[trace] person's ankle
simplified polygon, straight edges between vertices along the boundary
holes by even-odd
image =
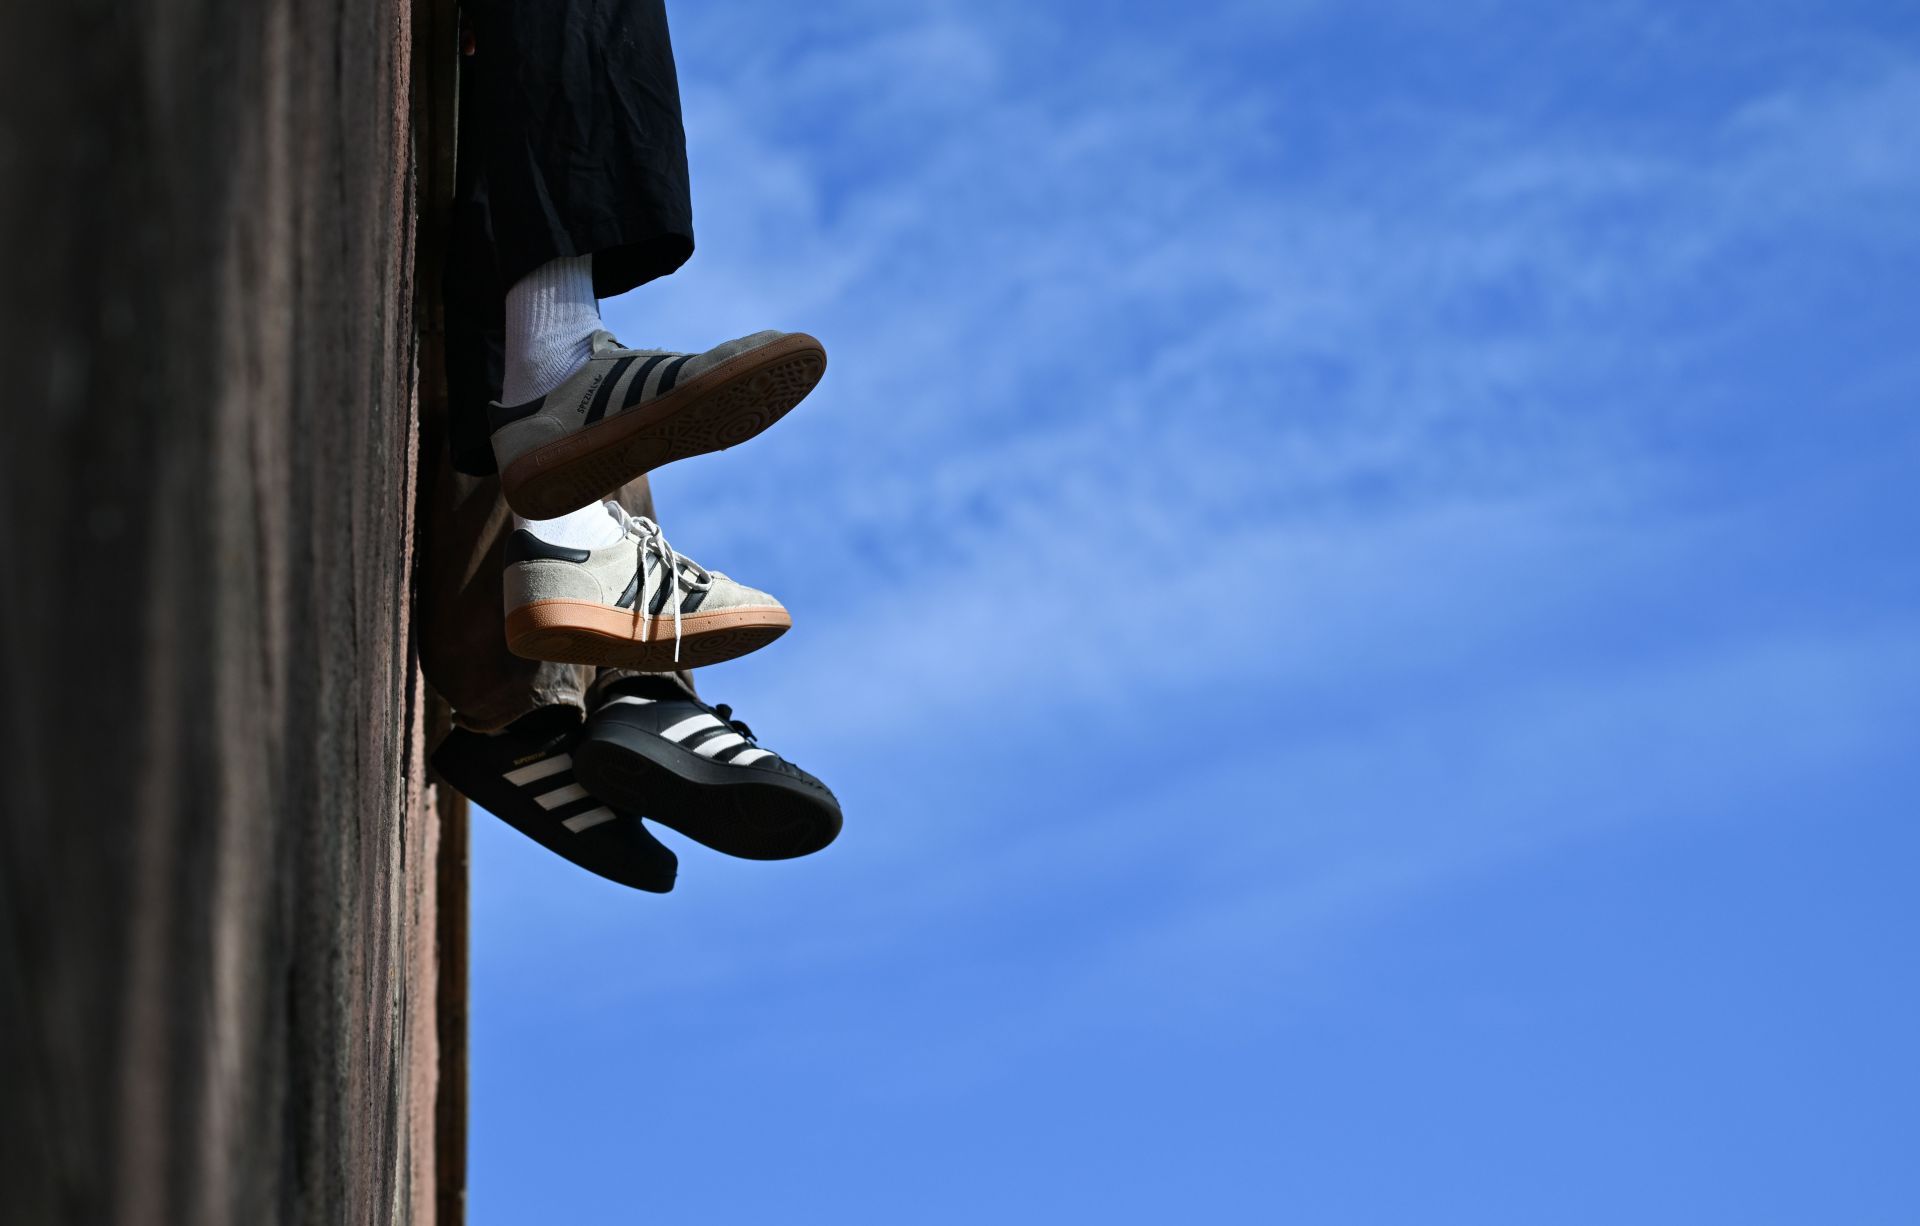
[[[564,515],[548,519],[534,520],[515,514],[513,520],[516,528],[530,532],[546,544],[579,549],[600,549],[618,542],[623,536],[622,527],[605,502],[596,502]]]
[[[543,264],[522,278],[507,292],[506,307],[505,357],[501,404],[518,405],[549,393],[580,369],[591,357],[593,336],[601,327],[597,301],[593,295],[591,256],[561,258]]]

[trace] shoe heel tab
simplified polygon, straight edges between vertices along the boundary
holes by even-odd
[[[518,406],[505,406],[497,402],[490,401],[487,405],[487,415],[490,432],[496,432],[505,426],[531,416],[540,411],[544,404],[545,394]]]
[[[526,529],[515,529],[509,536],[505,553],[506,565],[538,560],[564,561],[574,563],[586,563],[590,557],[590,550],[552,545],[542,540]]]

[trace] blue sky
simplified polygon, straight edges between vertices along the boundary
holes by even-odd
[[[683,273],[604,308],[628,343],[695,349],[766,326],[813,330],[830,349],[829,377],[803,408],[753,445],[657,474],[663,518],[676,546],[787,600],[797,628],[771,650],[709,671],[704,687],[842,796],[848,828],[826,854],[785,865],[735,862],[683,843],[680,889],[662,900],[597,882],[483,816],[475,824],[472,1213],[474,1222],[1125,1222],[1863,1224],[1920,1222],[1920,985],[1913,970],[1920,805],[1920,12],[1889,3],[1063,3],[736,2],[674,7],[701,250]]]

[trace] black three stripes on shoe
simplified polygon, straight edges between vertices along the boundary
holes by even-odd
[[[433,766],[464,795],[537,842],[583,868],[621,884],[653,893],[669,893],[677,875],[677,857],[648,832],[637,815],[610,807],[586,791],[575,778],[574,754],[584,732],[576,708],[555,706],[533,712],[503,732],[489,736],[455,728],[433,753]]]
[[[588,427],[602,420],[611,406],[619,412],[632,408],[644,399],[662,396],[676,387],[682,369],[698,354],[678,354],[662,352],[644,355],[630,354],[617,359],[593,392],[581,424]],[[545,407],[547,396],[543,395],[514,407],[491,402],[487,407],[489,430],[495,430],[533,415]],[[637,360],[641,363],[617,407],[610,404],[614,391],[621,384],[621,378]],[[662,367],[658,381],[649,383],[649,377],[656,367]]]
[[[645,356],[643,360],[637,355],[629,355],[618,360],[595,395],[584,418],[583,425],[591,425],[603,419],[609,406],[613,390],[628,367],[638,360],[642,362],[618,407],[621,411],[631,408],[648,396],[661,396],[673,389],[682,368],[698,354],[653,353]],[[650,386],[648,380],[654,369],[662,366],[661,374],[657,383]]]
[[[841,807],[825,784],[756,743],[750,731],[725,707],[708,707],[667,678],[644,678],[622,683],[594,713],[574,754],[575,771],[586,788],[617,807],[631,809],[720,852],[751,859],[787,859],[819,851],[832,842],[842,827]]]

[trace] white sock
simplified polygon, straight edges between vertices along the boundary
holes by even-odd
[[[554,389],[584,365],[591,356],[591,337],[602,325],[592,280],[591,255],[552,260],[535,269],[513,285],[506,295],[505,363],[501,403],[508,406],[521,405]]]
[[[580,549],[603,548],[620,540],[623,535],[622,526],[607,502],[596,502],[564,515],[549,519],[531,520],[515,514],[513,518],[515,528],[527,530],[549,545]]]

